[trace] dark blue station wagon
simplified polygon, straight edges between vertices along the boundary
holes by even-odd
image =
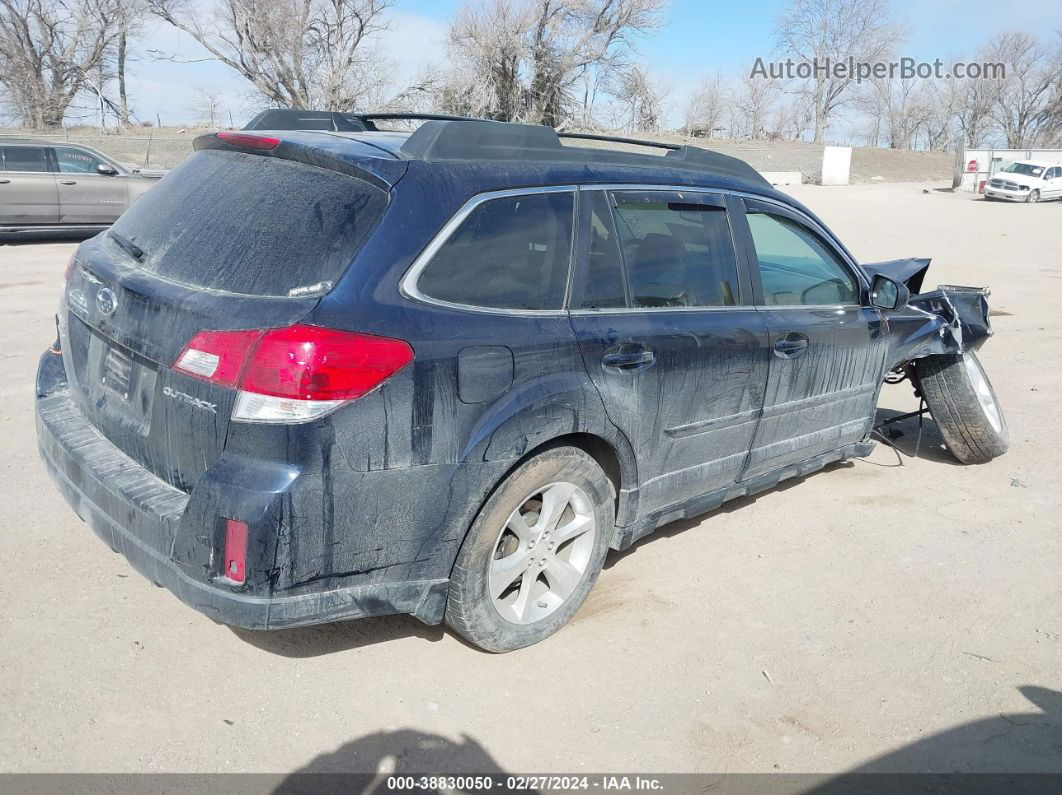
[[[815,216],[738,160],[692,147],[665,147],[665,156],[565,144],[549,127],[435,119],[411,132],[225,132],[198,138],[195,153],[102,233],[81,246],[69,264],[54,346],[41,357],[37,386],[37,424],[41,457],[64,497],[93,530],[146,577],[217,621],[259,630],[401,612],[450,627],[485,650],[506,651],[537,642],[562,627],[587,597],[609,549],[623,549],[661,525],[868,451],[882,382],[907,377],[927,402],[953,454],[966,463],[984,462],[1007,449],[1007,424],[974,350],[990,334],[985,290],[952,287],[919,294],[925,259],[861,265]]]

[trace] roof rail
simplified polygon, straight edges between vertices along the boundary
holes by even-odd
[[[457,115],[424,113],[413,113],[393,112],[363,113],[362,112],[347,114],[363,120],[416,120],[427,121],[431,120],[444,121],[482,121],[482,119]]]
[[[603,141],[674,150],[682,149],[682,145],[655,141],[599,134],[583,133],[573,133],[558,131],[558,138],[567,138]]]
[[[406,157],[428,161],[475,161],[479,160],[593,163],[649,167],[665,165],[680,169],[703,172],[763,185],[770,185],[759,172],[740,159],[709,150],[685,145],[584,133],[559,133],[551,127],[481,120],[448,119],[444,120],[428,120],[413,132],[402,145],[401,151]],[[600,148],[565,146],[561,141],[561,137],[638,145],[668,150],[663,159],[656,155]]]

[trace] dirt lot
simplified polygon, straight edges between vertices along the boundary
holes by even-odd
[[[1010,421],[1011,453],[986,466],[961,467],[949,460],[929,422],[918,458],[902,458],[883,446],[868,460],[829,469],[693,521],[667,527],[626,554],[612,554],[595,591],[572,625],[539,646],[501,657],[479,653],[445,632],[402,617],[266,634],[247,633],[216,625],[142,579],[93,536],[56,494],[38,462],[32,419],[33,379],[38,354],[54,339],[52,314],[70,244],[0,246],[0,435],[3,439],[0,527],[0,771],[218,771],[373,770],[382,761],[399,770],[833,772],[852,770],[1062,771],[1062,510],[1059,397],[1062,386],[1062,202],[1031,206],[994,204],[905,184],[795,189],[866,261],[908,255],[934,256],[930,282],[991,285],[997,335],[982,352]],[[914,405],[906,386],[887,388],[882,408],[904,410]],[[897,443],[912,452],[914,424]]]

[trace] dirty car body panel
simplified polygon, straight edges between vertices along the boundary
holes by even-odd
[[[42,355],[37,380],[37,427],[41,457],[62,494],[94,531],[145,576],[219,622],[264,629],[392,613],[410,613],[431,624],[442,619],[454,559],[477,512],[508,472],[532,452],[560,441],[583,448],[601,464],[616,492],[616,549],[664,524],[844,458],[867,454],[877,394],[886,372],[913,358],[978,345],[989,331],[983,291],[952,287],[920,295],[891,314],[869,306],[868,285],[877,272],[907,283],[925,271],[907,262],[861,267],[810,211],[740,170],[683,167],[682,161],[505,156],[484,146],[484,158],[447,157],[435,144],[452,122],[429,122],[420,138],[383,133],[257,133],[249,137],[200,139],[197,152],[106,232],[81,245],[69,270],[52,349]],[[246,368],[223,383],[190,345],[202,334],[250,334],[259,346],[267,329],[348,335],[407,346],[412,356],[366,392],[302,421],[244,416]],[[843,303],[767,305],[746,203],[765,202],[815,234],[849,270],[854,290]],[[432,264],[473,262],[485,239],[550,274],[549,301],[490,306],[444,294],[459,278],[433,281]],[[690,269],[657,278],[661,252],[701,255],[725,247],[728,278],[706,281],[699,299],[667,285]],[[605,271],[628,283],[602,307],[584,297]],[[484,276],[498,294],[522,295],[521,271],[513,281]],[[632,295],[634,268],[640,268],[648,297]],[[519,236],[529,216],[539,220],[529,243]],[[614,248],[599,247],[601,230],[620,237]],[[238,566],[230,560],[230,545],[246,545]]]

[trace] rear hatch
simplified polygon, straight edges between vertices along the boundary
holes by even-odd
[[[173,364],[191,338],[203,330],[282,328],[304,318],[345,270],[387,206],[386,185],[366,174],[366,179],[305,162],[232,149],[205,149],[194,154],[149,191],[107,231],[82,245],[70,270],[59,321],[64,363],[75,400],[88,420],[119,449],[169,484],[188,492],[223,450],[236,391],[174,370]]]

